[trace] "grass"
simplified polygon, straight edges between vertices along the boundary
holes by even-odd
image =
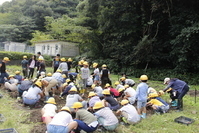
[[[146,117],[148,118],[141,121],[141,122],[135,125],[128,126],[128,127],[121,125],[117,128],[117,132],[120,133],[198,133],[199,131],[199,119],[198,115],[199,107],[199,98],[198,96],[196,100],[197,102],[195,104],[195,98],[188,95],[187,94],[184,98],[184,111],[180,112],[176,112],[171,110],[170,112],[162,115],[158,115],[156,114]],[[20,110],[16,108],[15,108],[14,104],[16,104],[15,99],[10,98],[10,97],[3,92],[1,90],[1,92],[4,96],[4,97],[0,99],[0,114],[2,114],[5,116],[6,120],[4,123],[0,123],[0,129],[10,128],[14,128],[20,133],[29,133],[35,124],[40,124],[38,123],[27,124],[21,123],[29,116],[29,112],[24,110]],[[183,116],[191,118],[195,120],[196,121],[188,126],[183,124],[179,124],[173,121],[176,118],[180,116]],[[165,85],[163,85],[163,82],[157,81],[152,81],[148,81],[149,86],[150,86],[157,90],[161,90],[164,89]],[[13,75],[16,70],[20,70],[20,66],[7,66],[8,72]],[[115,81],[119,79],[117,75],[111,75],[113,85]],[[166,93],[161,97],[168,102],[169,102],[169,95]],[[199,86],[195,85],[191,85],[190,89],[194,90],[195,88],[199,91]],[[132,79],[137,83],[136,85],[139,83],[139,79],[133,78]],[[47,68],[47,72],[52,72],[52,68]],[[134,89],[136,89],[135,85]]]

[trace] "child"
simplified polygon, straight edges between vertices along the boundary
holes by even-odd
[[[89,103],[89,110],[92,110],[93,107],[96,102],[101,101],[99,97],[100,96],[95,95],[97,94],[93,92],[89,92],[88,99],[89,97],[88,105]]]
[[[18,88],[19,97],[16,99],[20,100],[24,91],[26,91],[32,86],[32,82],[27,79],[24,79],[21,83],[21,84]]]
[[[101,99],[103,96],[102,91],[103,91],[102,87],[97,84],[98,85],[94,84],[91,86],[91,88]]]
[[[93,63],[94,73],[93,71],[94,75],[93,73],[94,79],[94,84],[98,84],[100,80],[100,72],[98,67],[98,63]]]
[[[124,86],[119,83],[119,81],[116,81],[115,84],[116,88],[114,88],[118,90],[119,88],[123,88]]]
[[[110,108],[104,106],[102,102],[96,102],[93,107],[95,113],[94,114],[97,118],[98,121],[100,125],[104,127],[106,130],[113,131],[116,129],[119,124],[118,125],[118,120],[117,118],[112,111],[111,109],[110,111]]]
[[[121,114],[123,116],[122,119],[126,124],[134,124],[140,121],[140,117],[137,111],[133,105],[129,104],[129,101],[127,100],[122,100],[121,102],[122,108],[119,109],[119,110],[115,113],[119,115]]]
[[[24,54],[23,59],[21,62],[22,70],[24,78],[26,78],[28,75],[28,62],[26,54],[25,56]]]
[[[136,92],[133,88],[128,85],[123,86],[125,87],[124,95],[125,93],[124,99],[129,99],[127,100],[131,103],[129,104],[134,104],[135,102],[136,96]]]
[[[137,106],[138,114],[141,116],[139,117],[146,118],[146,105],[147,101],[148,85],[146,83],[148,79],[147,75],[141,75],[140,78],[141,83],[138,85],[136,90]]]
[[[160,101],[159,101],[157,97],[158,97],[158,94],[156,93],[153,93],[149,94],[149,99],[150,99],[148,103],[146,104],[151,106],[152,106],[152,107],[155,111],[156,112],[162,114],[162,113],[166,113],[168,110],[169,109],[168,106],[167,106]]]
[[[78,123],[78,126],[76,131],[78,132],[82,130],[84,130],[86,132],[92,132],[96,130],[98,125],[98,122],[96,117],[91,113],[85,109],[83,107],[82,103],[78,102],[75,102],[71,108],[74,108],[74,110],[76,113],[75,121]]]
[[[45,124],[46,122],[46,125],[51,122],[51,121],[56,114],[57,108],[55,100],[52,96],[51,98],[47,99],[49,100],[45,102],[48,103],[43,107],[41,111],[42,116],[42,120]]]
[[[119,103],[114,99],[110,93],[111,92],[107,89],[104,89],[106,90],[102,90],[104,91],[102,92],[104,96],[103,102],[105,106],[108,106],[111,110],[115,111],[120,108]]]
[[[32,87],[29,88],[28,91],[24,91],[22,96],[24,105],[31,105],[29,106],[34,105],[36,105],[36,104],[39,100],[42,96],[43,98],[43,94],[41,88],[42,90],[42,83],[38,80],[37,80]],[[34,106],[36,107],[38,106]]]
[[[17,91],[17,88],[18,80],[14,78],[14,75],[11,75],[8,77],[9,81],[7,82],[5,82],[5,88],[9,90],[7,91]]]
[[[69,108],[65,106],[66,107],[62,107],[60,112],[55,115],[52,120],[47,126],[47,132],[50,133],[68,133],[72,130],[77,128],[77,122],[73,121],[72,117],[70,113],[71,113]]]
[[[83,89],[85,89],[86,91],[87,86],[86,88],[87,84],[87,81],[90,75],[90,71],[88,67],[88,62],[84,62],[83,65],[83,67],[81,69],[81,76],[83,84]]]
[[[130,79],[126,79],[126,77],[121,77],[120,80],[122,83],[122,85],[125,85],[126,84],[130,86],[131,87],[133,87],[135,84],[134,80]]]
[[[61,73],[66,75],[67,78],[68,76],[68,64],[66,63],[66,59],[65,58],[61,58],[61,63],[59,65],[58,69],[59,69],[63,72]]]
[[[75,102],[83,102],[85,107],[86,103],[78,93],[77,95],[77,88],[73,86],[70,90],[69,93],[66,98],[66,106],[67,106],[72,109],[70,109],[73,113],[73,108],[71,108]]]
[[[110,72],[107,68],[107,65],[103,64],[102,66],[102,70],[100,71],[101,85],[103,89],[106,83],[112,84],[111,83],[111,81],[109,77],[110,77]]]
[[[106,89],[110,90],[110,92],[113,96],[114,98],[118,98],[119,97],[119,93],[118,90],[115,89],[111,87],[111,86],[108,82],[105,86]]]
[[[14,78],[18,80],[18,84],[21,84],[21,82],[23,79],[24,78],[20,75],[20,71],[15,71],[16,76],[15,74]]]

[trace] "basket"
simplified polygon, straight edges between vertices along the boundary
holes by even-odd
[[[5,120],[5,118],[3,114],[0,114],[0,123],[3,123]]]
[[[18,133],[14,128],[10,128],[8,129],[0,129],[0,133]]]
[[[189,118],[182,116],[179,117],[174,119],[175,122],[187,125],[187,126],[195,121],[194,119]]]

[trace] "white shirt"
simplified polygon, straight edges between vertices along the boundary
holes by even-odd
[[[31,87],[27,90],[29,91],[23,96],[31,99],[37,99],[37,98],[40,92],[41,93],[42,92],[40,88],[36,86],[35,87]]]
[[[48,103],[49,104],[47,104],[43,107],[44,111],[45,111],[43,115],[44,117],[47,116],[55,116],[56,115],[56,111],[57,109],[56,105]]]
[[[112,111],[112,110],[109,109],[111,108],[106,107],[104,108],[103,108],[99,110],[95,113],[94,114],[98,117],[103,117],[104,119],[104,125],[106,126],[110,126],[118,123],[118,119],[117,118]]]
[[[69,113],[65,111],[60,111],[62,112],[57,113],[53,118],[51,122],[49,124],[53,125],[57,125],[66,126],[71,122],[73,121],[71,114],[69,114]]]
[[[63,71],[68,71],[68,64],[66,62],[62,62],[62,64],[61,62],[58,68],[59,69]]]
[[[34,68],[35,66],[35,62],[36,64],[35,60],[32,60],[29,66],[30,68]]]
[[[119,110],[123,112],[123,111],[127,113],[128,115],[128,116],[127,120],[132,122],[136,122],[135,123],[139,121],[140,121],[140,117],[137,111],[133,105],[128,104],[124,106]]]
[[[78,102],[83,99],[77,94],[68,94],[66,98],[66,106],[68,107],[72,107],[75,102]]]
[[[119,90],[119,88],[124,88],[124,86],[120,84],[119,83],[116,87],[117,90]]]
[[[92,77],[89,77],[87,80],[87,85],[91,86],[93,84],[93,80]]]
[[[88,67],[87,68],[83,67],[81,69],[81,75],[82,79],[88,79],[90,75],[90,71]]]
[[[124,92],[125,96],[128,92],[128,95],[130,95],[130,97],[128,97],[128,100],[131,101],[129,102],[133,104],[135,102],[136,96],[136,91],[131,87],[127,88]]]

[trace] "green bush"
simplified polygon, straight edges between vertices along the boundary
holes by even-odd
[[[28,58],[29,59],[33,56],[31,55],[35,55],[32,53],[18,52],[12,52],[4,51],[0,51],[0,59],[4,59],[2,58],[7,57],[12,61],[13,60],[22,60],[24,55],[26,55]],[[43,55],[43,56],[45,60],[46,66],[52,66],[52,60],[51,56],[45,55]]]

